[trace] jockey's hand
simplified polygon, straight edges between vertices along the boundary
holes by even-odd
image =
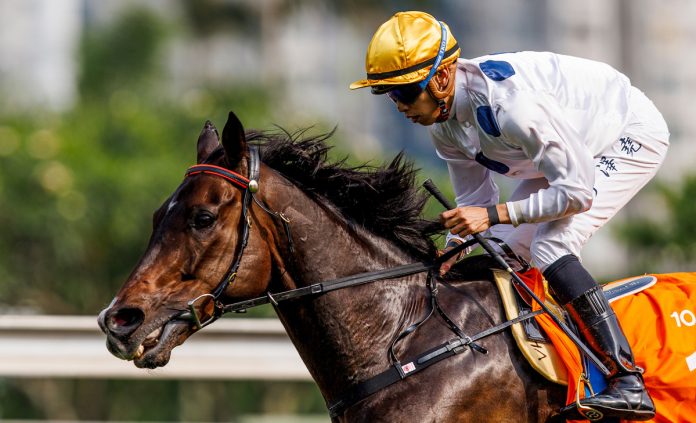
[[[467,253],[468,248],[464,250],[449,259],[441,264],[439,272],[440,276],[444,276],[451,268],[454,264],[463,258]],[[443,250],[438,251],[438,257],[444,254],[453,248],[461,244],[461,241],[453,238],[449,240],[447,244]]]
[[[446,211],[440,214],[440,219],[445,228],[449,229],[451,233],[464,237],[473,234],[482,232],[486,230],[491,226],[486,208],[478,207],[465,206]]]

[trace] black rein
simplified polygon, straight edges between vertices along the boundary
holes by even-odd
[[[484,354],[488,351],[475,342],[480,339],[501,332],[514,324],[532,318],[543,311],[523,314],[472,336],[467,336],[447,315],[437,301],[437,282],[433,274],[442,263],[477,243],[474,239],[456,246],[430,262],[419,262],[343,277],[273,294],[269,291],[263,296],[230,304],[223,304],[220,299],[228,286],[234,282],[248,241],[251,224],[248,211],[253,201],[264,211],[282,221],[288,239],[290,252],[294,251],[288,219],[281,213],[273,211],[264,206],[253,194],[258,191],[259,167],[259,154],[257,146],[249,146],[249,178],[245,177],[237,173],[221,167],[212,165],[195,165],[187,170],[186,177],[203,173],[222,177],[236,187],[244,190],[243,198],[241,243],[236,257],[222,279],[213,291],[188,301],[188,309],[181,312],[175,319],[191,321],[198,331],[213,322],[225,314],[231,312],[243,313],[250,308],[270,303],[275,307],[281,302],[304,297],[315,296],[336,290],[360,285],[386,279],[393,279],[426,272],[431,306],[427,315],[418,322],[408,327],[394,339],[389,349],[390,367],[385,371],[348,389],[336,400],[327,405],[331,417],[337,417],[353,405],[384,388],[418,372],[444,359],[465,351],[467,347]],[[436,310],[456,337],[410,359],[404,365],[399,361],[394,353],[395,344],[413,332],[432,316]],[[202,322],[195,305],[204,298],[211,298],[214,304],[213,316]]]

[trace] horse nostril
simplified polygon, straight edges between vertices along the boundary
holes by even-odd
[[[110,331],[120,336],[128,335],[136,330],[144,320],[144,312],[138,308],[123,308],[114,312],[108,317],[107,324]]]

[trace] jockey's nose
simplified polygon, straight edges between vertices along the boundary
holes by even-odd
[[[104,317],[104,324],[111,335],[117,338],[126,338],[132,334],[142,323],[144,319],[144,313],[140,308],[132,307],[126,307],[118,309],[112,309],[108,311]]]

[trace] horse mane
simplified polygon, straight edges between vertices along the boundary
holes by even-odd
[[[389,163],[381,166],[361,165],[352,167],[346,164],[346,158],[332,162],[327,158],[330,148],[325,141],[332,136],[334,131],[314,136],[307,136],[305,129],[291,133],[281,129],[276,132],[263,132],[251,131],[246,134],[248,142],[260,145],[261,161],[280,173],[313,198],[330,202],[350,225],[359,225],[374,234],[392,241],[415,257],[423,260],[432,258],[436,249],[431,237],[441,229],[437,222],[423,218],[422,212],[429,196],[417,187],[415,177],[417,172],[412,161],[407,160],[402,151]]]

